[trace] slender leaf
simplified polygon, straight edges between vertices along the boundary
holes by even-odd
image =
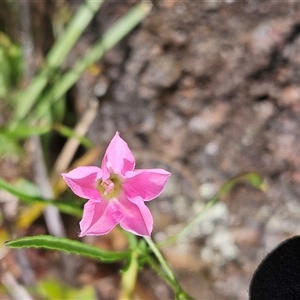
[[[31,127],[27,126],[19,126],[12,131],[7,129],[8,128],[0,128],[0,134],[6,136],[7,138],[14,139],[24,139],[29,137],[33,135],[41,135],[46,133],[50,131],[52,127],[48,126]]]
[[[35,77],[33,81],[25,91],[20,92],[15,96],[18,102],[12,122],[11,128],[15,128],[23,118],[27,116],[31,108],[33,107],[41,93],[46,86],[53,73],[60,67],[66,56],[70,51],[95,14],[99,10],[104,0],[93,1],[95,0],[86,0],[79,8],[64,32],[62,32],[49,52],[46,58],[46,64],[43,70]]]
[[[11,157],[15,155],[17,156],[21,154],[22,150],[21,148],[15,140],[4,134],[3,135],[0,131],[0,157],[5,157],[3,156]]]
[[[0,63],[1,67],[0,72],[0,97],[3,98],[7,95],[8,90],[10,87],[10,82],[11,72],[9,62],[5,54],[4,50],[0,47]]]
[[[123,252],[115,252],[105,251],[96,247],[82,243],[82,242],[72,240],[65,238],[59,238],[47,235],[40,235],[38,236],[32,236],[20,238],[6,242],[6,246],[10,248],[42,248],[51,250],[55,250],[67,252],[73,254],[89,257],[102,261],[107,262],[111,262],[118,261],[129,258],[130,252],[127,251]]]
[[[160,247],[164,246],[173,242],[180,237],[185,235],[195,225],[199,222],[204,214],[212,207],[217,203],[221,196],[229,192],[238,184],[245,182],[262,191],[265,191],[266,188],[263,177],[259,174],[255,172],[247,172],[232,178],[223,184],[218,192],[207,202],[202,210],[178,233],[176,235],[169,238],[165,242],[160,243]]]
[[[3,189],[17,197],[24,202],[25,202],[29,204],[34,204],[53,205],[57,207],[62,212],[78,217],[82,217],[82,209],[79,207],[74,205],[74,203],[69,201],[57,200],[47,200],[40,197],[32,196],[25,193],[19,188],[12,185],[6,182],[2,179],[0,177],[0,188]]]
[[[263,177],[259,174],[255,172],[247,172],[232,178],[230,180],[223,184],[219,191],[212,199],[216,199],[216,200],[224,194],[228,192],[236,185],[240,183],[245,182],[260,190],[264,191],[266,187],[264,183],[264,181]]]
[[[89,139],[83,136],[81,136],[77,134],[70,128],[64,125],[60,124],[55,124],[52,126],[26,126],[27,125],[17,127],[12,131],[6,128],[0,128],[0,135],[4,136],[8,139],[24,139],[34,135],[40,135],[48,133],[52,129],[58,132],[63,136],[67,138],[74,138],[79,140],[80,144],[87,148],[92,148],[93,144]]]
[[[7,93],[11,87],[15,84],[17,80],[20,76],[22,68],[22,61],[21,48],[10,40],[9,36],[2,32],[0,32],[0,67],[1,65],[0,72],[0,97],[7,96]]]
[[[65,74],[62,77],[46,95],[41,100],[37,106],[34,113],[34,119],[43,117],[49,110],[49,104],[53,104],[61,99],[61,98],[78,80],[83,72],[94,63],[98,60],[109,50],[114,46],[122,39],[150,13],[151,4],[143,1],[135,6],[119,20],[109,28],[94,46],[79,60],[75,63],[73,68]]]
[[[54,124],[53,127],[53,129],[57,131],[63,136],[69,138],[75,138],[79,140],[81,144],[82,145],[87,148],[91,148],[93,145],[92,141],[89,139],[83,136],[81,136],[77,134],[70,128],[61,124]]]

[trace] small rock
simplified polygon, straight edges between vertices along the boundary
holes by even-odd
[[[256,245],[258,245],[259,239],[259,234],[256,229],[251,228],[241,227],[236,227],[238,228],[231,229],[231,233],[236,243],[244,247],[252,247]]]
[[[207,239],[205,247],[201,249],[200,255],[203,260],[209,263],[217,264],[222,266],[226,261],[230,261],[236,259],[239,253],[238,247],[234,244],[234,240],[230,232],[225,228],[219,228],[212,233]]]
[[[275,20],[271,19],[259,24],[252,33],[251,44],[254,53],[269,53],[276,47],[281,45],[286,37],[289,33],[293,24],[292,20],[279,19]]]
[[[290,85],[282,90],[281,94],[278,100],[279,105],[291,107],[300,106],[300,86],[292,85]]]
[[[219,9],[221,4],[222,4],[222,1],[218,1],[215,0],[211,1],[204,1],[203,4],[206,10],[213,10],[211,11]]]
[[[169,40],[171,44],[178,47],[178,46],[182,46],[185,45],[188,39],[188,35],[186,31],[178,29],[179,30],[171,31],[170,33]]]
[[[283,56],[284,58],[289,60],[291,64],[296,64],[296,65],[300,64],[300,56],[299,52],[300,42],[300,37],[298,36],[293,43],[290,43],[286,45],[283,51]]]
[[[264,102],[260,102],[254,105],[254,109],[258,116],[258,117],[264,121],[268,120],[269,118],[273,116],[276,110],[273,104],[269,101],[262,101]]]
[[[224,123],[229,108],[228,104],[222,103],[218,103],[213,107],[207,107],[202,110],[203,111],[191,119],[188,125],[190,131],[197,133],[204,133],[210,130],[216,129],[218,127]]]
[[[211,142],[210,142],[206,145],[204,149],[205,153],[206,153],[211,156],[214,156],[218,154],[219,152],[219,144],[217,142],[213,141]]]
[[[179,112],[185,115],[189,116],[193,115],[196,111],[201,111],[202,104],[199,98],[201,98],[203,93],[197,88],[190,88],[188,89],[182,90],[178,92],[173,96],[175,97],[170,97],[170,105],[174,106]]]
[[[154,87],[167,88],[171,87],[179,78],[182,72],[182,68],[180,62],[172,55],[165,54],[163,55],[157,56],[153,58],[142,77],[142,84],[149,85]]]
[[[99,98],[105,95],[107,91],[108,87],[108,82],[107,78],[103,77],[99,78],[94,86],[93,92],[96,97]]]
[[[199,188],[199,192],[200,194],[203,198],[208,199],[212,197],[216,191],[216,188],[214,184],[213,183],[205,182],[207,183],[203,183]]]
[[[205,39],[207,40],[200,39],[198,35],[196,35],[191,38],[192,40],[189,46],[188,50],[187,55],[184,59],[185,63],[184,64],[184,70],[196,77],[205,76],[209,76],[215,74],[216,70],[220,69],[223,63],[223,59],[221,54],[219,50],[220,45],[220,41],[216,39],[210,38]]]

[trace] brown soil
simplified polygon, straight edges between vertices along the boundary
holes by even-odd
[[[238,186],[209,212],[185,239],[163,249],[165,255],[184,288],[197,299],[247,299],[249,282],[255,269],[265,254],[285,238],[298,234],[300,230],[300,69],[300,2],[254,1],[199,1],[157,0],[150,16],[133,32],[99,62],[100,75],[93,77],[87,72],[78,83],[75,89],[77,114],[82,113],[89,98],[94,97],[101,88],[109,88],[104,96],[99,97],[101,103],[97,117],[89,132],[89,137],[98,144],[106,145],[117,129],[135,152],[140,168],[164,167],[174,174],[166,191],[160,198],[149,203],[155,222],[153,238],[160,242],[175,233],[186,224],[226,180],[242,172],[257,171],[265,177],[268,187],[265,194],[246,185]],[[125,12],[135,1],[123,3],[107,1],[87,33],[74,52],[78,51],[99,35],[114,20]],[[149,269],[141,274],[136,291],[140,298],[167,299],[173,295]],[[93,264],[87,264],[82,270],[81,283],[95,281],[101,293],[101,282],[95,278],[108,278],[117,271],[98,268]],[[113,299],[116,282],[112,279],[102,290],[101,299]],[[107,242],[100,237],[97,241],[103,246]]]
[[[246,186],[238,186],[187,238],[164,250],[165,254],[184,287],[197,299],[247,299],[249,281],[256,267],[264,255],[285,238],[299,233],[300,155],[300,68],[299,48],[300,44],[299,2],[284,3],[265,1],[258,2],[242,1],[158,1],[153,12],[138,29],[117,47],[108,53],[102,63],[103,75],[109,84],[109,92],[105,97],[90,136],[99,143],[107,142],[117,129],[136,151],[140,166],[162,166],[170,170],[173,174],[169,189],[161,198],[150,203],[155,219],[154,239],[161,240],[175,232],[185,224],[209,196],[231,177],[245,171],[259,171],[266,179],[269,188],[265,194]]]

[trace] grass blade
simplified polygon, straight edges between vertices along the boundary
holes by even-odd
[[[70,201],[56,200],[46,200],[40,197],[32,196],[24,193],[18,188],[6,182],[0,178],[0,188],[5,190],[13,195],[17,197],[22,201],[28,204],[35,204],[52,205],[56,206],[60,211],[80,218],[82,217],[82,210],[79,206],[75,206],[74,203],[68,202]]]
[[[98,60],[110,49],[114,46],[145,18],[150,11],[151,7],[150,3],[146,2],[141,2],[135,6],[117,22],[108,29],[100,40],[84,55],[82,59],[77,61],[72,69],[66,73],[44,97],[40,101],[36,108],[34,116],[34,120],[41,118],[49,111],[49,104],[53,105],[57,101],[59,101],[62,97],[78,80],[83,72],[90,66]]]
[[[56,250],[78,255],[79,255],[96,259],[100,261],[109,262],[119,261],[125,259],[129,258],[130,252],[115,252],[105,251],[96,247],[89,245],[83,243],[78,241],[72,240],[65,238],[59,238],[47,235],[40,235],[36,236],[32,236],[20,238],[6,242],[5,245],[10,248],[16,249],[21,248],[40,248],[52,250]]]
[[[91,140],[84,136],[80,135],[79,135],[72,129],[64,125],[60,124],[54,124],[53,127],[53,129],[60,133],[63,136],[67,138],[73,138],[79,141],[80,144],[88,149],[91,148],[92,148],[93,144]]]
[[[262,191],[265,191],[266,188],[263,177],[259,174],[255,172],[247,172],[232,178],[223,184],[218,192],[206,203],[204,207],[194,218],[191,222],[190,222],[180,231],[176,235],[169,238],[165,241],[159,244],[160,247],[164,246],[173,242],[184,235],[189,232],[191,228],[199,222],[204,214],[212,207],[217,203],[221,196],[231,191],[237,184],[245,182]]]
[[[102,0],[86,0],[79,8],[66,29],[58,38],[46,57],[46,64],[39,74],[35,77],[33,81],[25,91],[21,91],[14,96],[17,101],[17,105],[12,121],[11,127],[13,128],[17,127],[20,121],[26,116],[37,101],[39,96],[47,84],[49,79],[57,69],[60,67],[66,56],[70,51],[95,14],[99,9],[104,1]]]

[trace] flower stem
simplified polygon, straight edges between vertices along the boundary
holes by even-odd
[[[177,280],[175,276],[169,267],[167,263],[163,257],[161,253],[151,238],[147,238],[145,237],[144,239],[156,257],[162,268],[164,272],[164,274],[160,272],[156,265],[149,259],[148,260],[155,271],[166,280],[173,289],[175,293],[175,299],[182,299],[192,300],[193,298],[184,291]]]
[[[245,182],[262,191],[265,191],[266,187],[263,178],[258,173],[254,172],[246,172],[234,177],[230,179],[222,185],[219,191],[208,201],[200,212],[181,230],[175,235],[167,239],[163,242],[159,243],[158,247],[161,248],[176,241],[179,238],[183,236],[190,231],[191,228],[199,222],[204,214],[212,207],[216,204],[221,196],[231,191],[238,183]]]
[[[177,287],[174,283],[161,269],[159,265],[155,259],[153,257],[149,256],[145,259],[145,260],[159,276],[167,282],[170,286],[171,287],[172,287],[174,291],[175,289],[176,291]]]
[[[126,237],[128,241],[130,250],[131,250],[130,257],[128,261],[128,265],[121,271],[121,288],[119,298],[119,300],[132,300],[134,297],[134,291],[136,283],[136,281],[138,273],[138,260],[140,253],[140,251],[138,241],[136,236],[126,231],[122,230],[122,232]]]
[[[216,194],[211,200],[207,202],[201,211],[196,215],[194,219],[190,222],[175,235],[158,244],[158,247],[161,248],[167,245],[171,244],[181,237],[183,236],[188,232],[189,232],[192,227],[197,224],[205,213],[212,207],[216,204],[219,198],[219,194]]]
[[[138,255],[139,257],[138,251],[132,251],[130,261],[129,267],[126,270],[122,271],[121,284],[121,290],[119,298],[121,300],[132,300],[134,295],[134,290],[135,288],[138,271]]]

